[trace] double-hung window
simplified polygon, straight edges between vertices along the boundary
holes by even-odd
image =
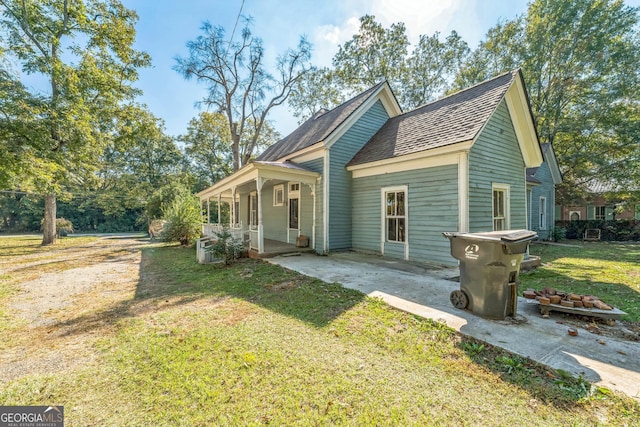
[[[492,200],[493,220],[493,230],[496,231],[506,230],[510,228],[509,209],[509,186],[504,184],[493,184],[493,196]]]
[[[596,206],[595,209],[595,219],[598,220],[605,220],[606,218],[606,207],[604,206]]]
[[[283,206],[284,204],[284,187],[283,183],[278,185],[273,186],[273,206]]]
[[[404,190],[392,191],[385,191],[384,195],[385,207],[385,215],[386,241],[391,242],[405,242],[406,238],[406,200],[407,202],[406,191]]]
[[[539,229],[542,230],[546,230],[547,228],[547,208],[546,197],[540,197],[539,202]]]

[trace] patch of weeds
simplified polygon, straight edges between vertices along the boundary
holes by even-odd
[[[486,348],[486,344],[476,341],[465,340],[461,342],[460,347],[472,358],[474,358],[481,354]]]
[[[576,378],[573,375],[566,371],[560,369],[556,371],[560,377],[555,380],[555,383],[565,394],[574,399],[578,400],[586,398],[592,395],[596,389],[586,380],[581,375]],[[602,396],[605,394],[599,394]]]
[[[521,374],[525,374],[525,376],[529,376],[532,372],[532,369],[526,367],[523,359],[516,355],[505,355],[496,357],[496,362],[500,364],[503,371],[510,375]]]

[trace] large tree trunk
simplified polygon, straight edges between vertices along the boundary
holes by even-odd
[[[53,194],[49,194],[44,196],[45,206],[43,226],[43,236],[42,245],[47,245],[56,243],[56,196]]]

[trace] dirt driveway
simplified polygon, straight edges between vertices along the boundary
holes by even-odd
[[[66,370],[75,366],[92,363],[95,359],[94,342],[109,332],[119,312],[131,310],[131,304],[140,280],[141,248],[150,246],[149,239],[131,235],[99,237],[97,240],[78,246],[50,250],[45,253],[39,252],[7,260],[0,260],[0,276],[27,278],[17,284],[18,292],[12,296],[5,314],[10,317],[9,330],[0,346],[0,384],[32,373],[43,374]]]

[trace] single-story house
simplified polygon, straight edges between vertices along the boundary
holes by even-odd
[[[521,71],[514,70],[405,113],[401,109],[388,83],[383,81],[329,111],[320,111],[287,136],[265,150],[256,160],[197,194],[203,204],[230,203],[231,231],[248,239],[250,250],[266,255],[271,245],[295,244],[299,236],[304,235],[312,249],[320,254],[346,250],[359,250],[405,260],[454,265],[458,262],[450,256],[449,241],[440,234],[445,231],[483,231],[528,228],[526,169],[541,166],[543,159]],[[207,235],[219,228],[221,224],[204,224],[204,231]]]
[[[527,182],[528,218],[529,230],[536,231],[540,240],[548,240],[552,238],[552,234],[555,222],[555,197],[556,185],[562,184],[562,176],[552,145],[548,143],[541,144],[544,162],[538,167],[528,168],[526,169]]]
[[[586,196],[579,200],[575,200],[571,203],[559,205],[557,219],[565,221],[590,220],[602,220],[606,221],[627,219],[628,220],[640,220],[640,201],[630,200],[622,196],[629,191],[638,192],[634,189],[624,188],[616,183],[594,180],[584,185]]]

